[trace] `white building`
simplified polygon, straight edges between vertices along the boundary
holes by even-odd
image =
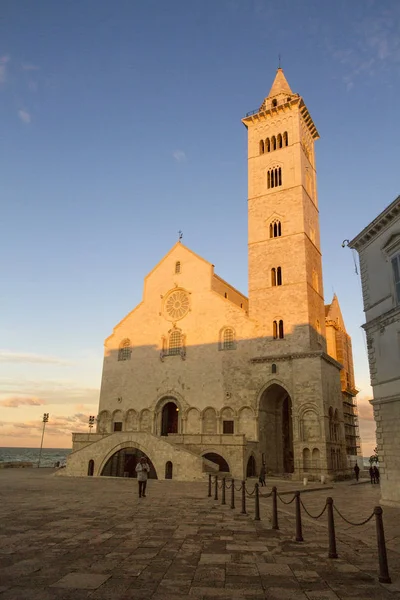
[[[366,331],[370,372],[374,398],[372,402],[377,429],[377,439],[381,477],[381,494],[383,503],[400,505],[400,314],[400,195],[386,209],[355,238],[348,245],[358,251],[360,258],[362,289],[366,322],[364,327]]]

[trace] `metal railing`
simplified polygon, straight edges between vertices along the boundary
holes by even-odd
[[[319,520],[327,511],[328,545],[328,558],[333,559],[338,558],[336,540],[334,512],[349,525],[356,527],[365,525],[375,517],[378,556],[379,560],[379,582],[389,584],[391,580],[389,573],[383,521],[383,510],[381,506],[376,506],[371,514],[360,522],[352,522],[343,515],[335,505],[332,497],[327,497],[322,510],[316,515],[311,514],[302,501],[300,491],[295,491],[292,498],[286,501],[278,492],[277,487],[273,486],[271,492],[261,497],[266,498],[272,497],[272,515],[271,519],[272,529],[279,530],[278,498],[285,505],[289,505],[295,502],[295,542],[303,542],[302,521],[302,508],[308,517],[314,520]],[[226,505],[226,491],[231,489],[230,509],[235,509],[235,492],[241,492],[241,515],[248,515],[246,503],[248,498],[254,497],[255,502],[254,511],[254,520],[260,521],[260,501],[259,484],[256,482],[251,492],[247,489],[245,480],[237,487],[234,479],[230,479],[228,484],[224,476],[220,481],[217,474],[214,478],[214,500],[218,502],[219,496],[218,491],[221,490],[221,505]],[[212,497],[213,476],[209,473],[208,486],[208,497]]]

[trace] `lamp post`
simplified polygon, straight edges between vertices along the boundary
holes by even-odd
[[[89,416],[89,436],[90,436],[92,428],[93,428],[95,420],[95,416]]]
[[[42,422],[43,420],[43,426],[41,442],[40,450],[39,454],[38,465],[38,469],[40,466],[41,457],[42,451],[43,441],[45,429],[45,426],[48,421],[49,417],[49,413],[45,413],[44,412]]]

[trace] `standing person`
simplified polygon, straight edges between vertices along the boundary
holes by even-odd
[[[146,497],[145,493],[147,484],[148,474],[150,471],[150,467],[145,457],[141,457],[139,462],[136,467],[136,471],[137,475],[139,491],[139,498]]]
[[[374,469],[371,465],[369,469],[369,473],[371,481],[371,484],[375,483],[375,474]]]
[[[262,486],[266,486],[265,478],[266,474],[266,468],[264,462],[260,470],[259,481],[261,485]]]
[[[375,466],[373,467],[375,483],[379,484],[380,482],[380,474],[379,470],[377,466]]]
[[[355,467],[354,465],[354,470],[356,478],[357,483],[359,481],[359,477],[360,469],[357,462],[356,463]]]

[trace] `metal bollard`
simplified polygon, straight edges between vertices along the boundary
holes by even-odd
[[[231,509],[235,509],[235,481],[233,478],[231,481],[231,502],[230,507]]]
[[[277,489],[275,485],[272,489],[273,510],[272,513],[272,529],[279,530],[278,519],[277,498]]]
[[[209,473],[208,490],[208,497],[211,497],[212,495],[212,475],[210,474]]]
[[[376,522],[377,542],[378,549],[379,565],[379,582],[384,583],[392,583],[389,573],[385,540],[383,521],[383,510],[381,506],[376,506],[374,509],[374,513]]]
[[[257,482],[255,485],[255,520],[258,521],[260,520],[260,513],[259,494],[259,485]]]
[[[214,499],[217,500],[218,500],[218,476],[215,476],[215,488]]]
[[[300,493],[301,492],[297,491],[295,493],[295,503],[296,525],[296,541],[299,542],[303,542],[302,527],[301,514]]]
[[[333,505],[333,499],[329,496],[326,501],[327,505],[328,523],[329,546],[329,550],[328,557],[334,559],[338,558],[336,547],[335,528],[334,522]]]
[[[246,511],[246,494],[245,485],[245,481],[242,481],[242,507],[241,514],[247,514]]]
[[[226,498],[225,500],[226,490],[226,481],[225,477],[223,477],[222,484],[222,499],[221,504],[224,505],[226,504]]]

